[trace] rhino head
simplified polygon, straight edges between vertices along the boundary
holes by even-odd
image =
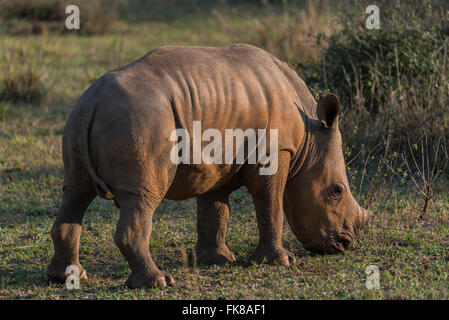
[[[306,146],[303,150],[307,149],[304,159],[297,173],[287,181],[284,197],[284,210],[286,217],[293,232],[306,249],[319,253],[343,252],[356,237],[370,215],[369,211],[361,208],[351,193],[346,173],[346,169],[342,149],[342,140],[338,125],[338,116],[340,105],[336,96],[332,94],[322,95],[317,105],[317,112],[318,120],[307,118]]]

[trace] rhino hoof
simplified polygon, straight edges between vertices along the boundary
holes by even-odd
[[[159,271],[155,273],[145,274],[144,275],[132,273],[126,282],[126,286],[132,289],[141,288],[154,288],[156,287],[160,289],[165,289],[166,285],[171,286],[175,284],[173,276],[166,272]]]
[[[230,251],[228,247],[226,246],[218,248],[202,248],[201,246],[197,245],[195,249],[197,261],[199,264],[210,265],[216,264],[219,265],[228,263],[233,262],[236,260],[234,253]]]
[[[66,268],[65,264],[63,264],[52,261],[46,272],[47,277],[51,280],[56,282],[63,283],[65,282],[68,276],[66,272]],[[86,270],[80,265],[78,263],[77,267],[79,268],[79,279],[82,280],[86,280],[88,279]]]
[[[258,247],[253,253],[250,258],[250,260],[258,264],[265,264],[263,263],[272,264],[278,264],[286,266],[292,265],[296,264],[296,259],[293,253],[283,248],[263,247]]]

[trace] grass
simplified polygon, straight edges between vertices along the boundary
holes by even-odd
[[[197,266],[191,257],[196,239],[195,199],[180,202],[163,201],[155,214],[150,248],[157,265],[172,274],[177,282],[174,287],[163,290],[129,290],[123,284],[131,271],[112,240],[119,213],[112,203],[97,199],[91,205],[86,214],[81,238],[80,259],[90,279],[81,283],[81,290],[69,291],[63,285],[47,282],[45,271],[53,252],[50,231],[61,196],[62,174],[61,140],[64,123],[75,101],[91,83],[107,71],[135,60],[151,49],[167,44],[192,45],[221,45],[236,41],[257,40],[277,22],[289,22],[278,31],[282,34],[290,29],[299,32],[290,16],[286,21],[283,9],[270,10],[270,15],[256,8],[231,12],[206,7],[205,12],[173,13],[168,6],[148,13],[161,12],[157,19],[145,17],[146,10],[139,10],[138,2],[133,3],[136,11],[110,27],[112,31],[102,35],[78,36],[69,32],[62,34],[49,32],[38,36],[29,34],[13,35],[0,31],[0,51],[8,53],[11,74],[19,76],[23,65],[28,64],[37,73],[43,94],[39,101],[30,100],[0,101],[0,299],[283,299],[449,299],[449,202],[447,181],[438,187],[428,214],[419,220],[423,200],[406,186],[383,184],[378,188],[371,207],[376,214],[362,233],[360,239],[343,254],[323,256],[311,254],[302,247],[286,225],[284,229],[284,246],[294,252],[298,262],[296,266],[287,267],[249,264],[247,258],[257,244],[258,238],[254,207],[247,192],[242,188],[232,195],[232,210],[227,243],[237,256],[236,263],[218,267]],[[365,286],[365,270],[371,264],[380,268],[380,290],[368,290]],[[355,193],[362,204],[370,195],[370,190]],[[316,49],[312,48],[306,59],[316,59]],[[313,28],[329,32],[328,26],[317,24]],[[259,25],[255,36],[247,31]],[[291,46],[286,52],[296,55]],[[8,65],[0,61],[2,71]]]
[[[153,256],[159,267],[173,274],[178,284],[165,290],[129,290],[123,284],[131,270],[113,243],[112,239],[119,213],[112,203],[97,199],[89,208],[86,214],[80,252],[81,262],[89,274],[89,281],[81,283],[81,290],[70,291],[60,284],[49,283],[45,275],[45,269],[52,255],[52,245],[49,234],[56,210],[54,201],[60,198],[60,169],[52,173],[41,171],[28,172],[12,171],[3,176],[1,195],[2,204],[0,239],[0,298],[39,299],[272,299],[443,299],[449,298],[448,273],[449,256],[448,197],[433,205],[431,212],[422,220],[418,220],[419,208],[414,197],[406,194],[394,194],[384,210],[378,213],[365,229],[358,243],[353,244],[344,254],[327,256],[313,255],[303,249],[286,225],[284,229],[284,246],[295,253],[298,261],[297,265],[289,267],[248,264],[247,258],[257,243],[257,231],[254,208],[245,190],[240,190],[233,194],[231,203],[232,211],[227,243],[237,255],[237,263],[219,267],[196,266],[190,257],[196,240],[195,231],[195,201],[189,200],[180,202],[164,201],[155,213],[153,233],[150,244]],[[381,290],[369,290],[365,288],[365,268],[373,264],[379,267]]]

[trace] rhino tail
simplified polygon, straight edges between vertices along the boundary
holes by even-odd
[[[85,167],[89,175],[93,181],[93,185],[96,192],[101,198],[109,200],[113,199],[114,197],[112,193],[103,180],[99,177],[94,168],[90,157],[89,148],[89,133],[94,117],[96,109],[95,106],[90,105],[86,105],[81,108],[80,115],[78,121],[78,130],[77,135],[79,148],[82,160]]]

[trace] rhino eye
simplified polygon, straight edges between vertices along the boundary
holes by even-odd
[[[342,195],[343,191],[343,188],[341,186],[337,185],[335,185],[333,191],[334,194],[340,196],[338,195]]]
[[[345,190],[345,186],[341,183],[336,183],[330,188],[329,192],[330,196],[330,200],[336,201],[341,199]]]

